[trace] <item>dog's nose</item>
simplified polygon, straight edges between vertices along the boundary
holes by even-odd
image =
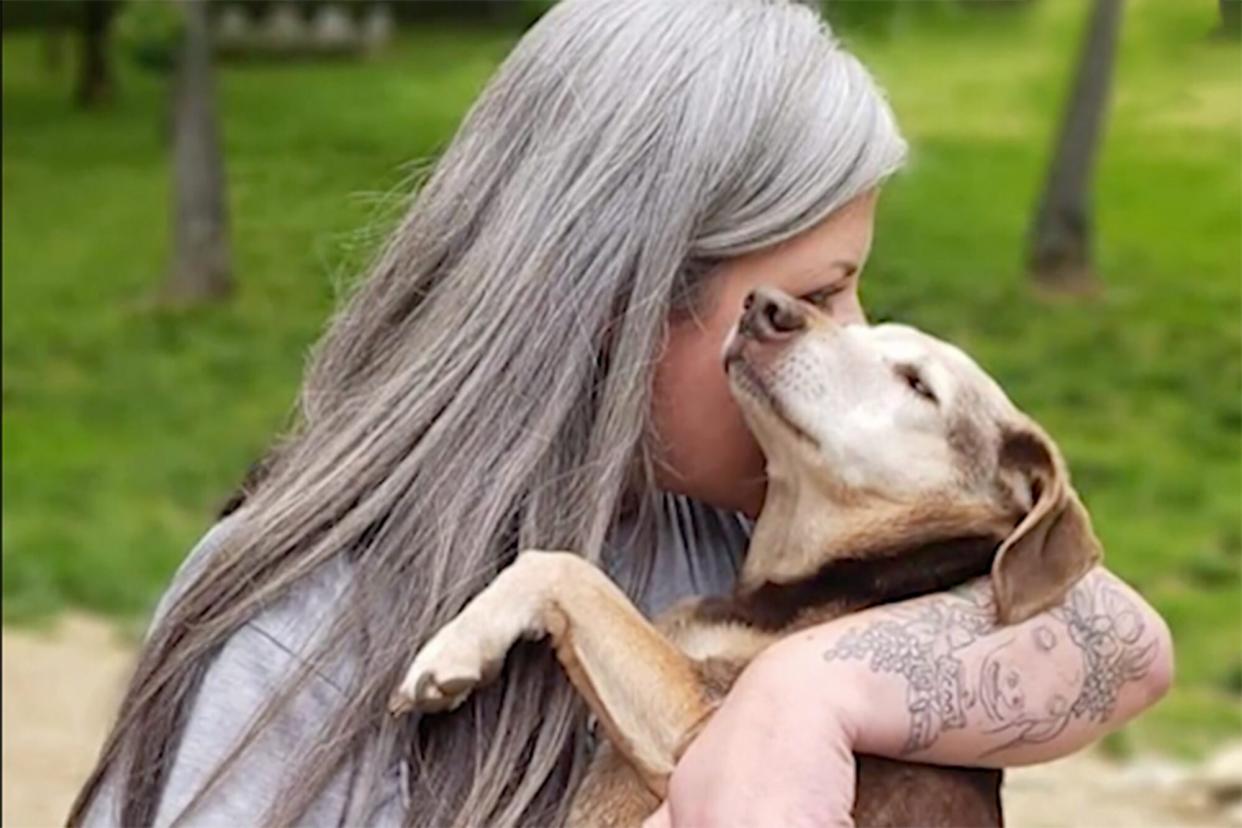
[[[805,311],[797,301],[780,290],[765,287],[754,290],[745,299],[743,312],[739,325],[739,333],[762,342],[772,342],[790,338],[806,327],[807,321]]]

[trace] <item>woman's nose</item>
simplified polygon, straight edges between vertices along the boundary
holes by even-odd
[[[834,305],[830,314],[832,319],[840,325],[867,325],[866,313],[856,293],[854,293],[839,305]]]
[[[762,342],[772,342],[791,338],[807,327],[807,321],[805,311],[797,300],[776,289],[764,287],[753,291],[744,299],[743,312],[739,325],[739,333]]]

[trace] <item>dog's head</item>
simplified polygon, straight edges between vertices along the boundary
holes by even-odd
[[[1102,556],[1088,516],[1071,485],[1060,452],[1043,430],[1012,404],[1000,387],[972,360],[956,347],[902,325],[838,325],[814,306],[770,289],[760,289],[749,296],[742,318],[726,344],[724,358],[732,389],[769,462],[769,505],[774,501],[803,528],[835,538],[899,533],[913,539],[946,540],[956,534],[993,533],[1002,541],[991,572],[999,617],[1006,623],[1026,618],[1052,605]],[[789,580],[806,575],[826,562],[813,545],[777,565],[772,577]]]

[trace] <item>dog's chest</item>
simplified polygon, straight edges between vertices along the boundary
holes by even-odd
[[[765,628],[751,623],[743,611],[735,607],[733,598],[698,598],[684,603],[657,619],[655,624],[669,640],[695,662],[705,683],[713,693],[723,696],[744,667],[771,644],[800,629],[831,620],[846,613],[846,608],[841,604],[801,608],[794,615],[794,622],[779,628]]]

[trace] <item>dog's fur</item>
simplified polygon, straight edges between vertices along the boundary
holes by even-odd
[[[768,492],[736,590],[728,597],[691,599],[671,609],[653,627],[602,572],[572,553],[525,552],[420,651],[392,701],[393,712],[450,710],[500,670],[506,653],[518,639],[549,636],[569,677],[610,738],[602,745],[573,803],[572,824],[636,826],[660,804],[675,762],[718,705],[743,667],[768,645],[791,632],[867,607],[932,593],[990,573],[1000,624],[1021,621],[1052,605],[1101,558],[1100,548],[1054,444],[970,359],[954,347],[903,326],[839,326],[808,304],[767,289],[754,292],[723,354],[733,391],[768,460]],[[963,769],[859,757],[854,815],[857,825],[1001,825],[1000,771]]]

